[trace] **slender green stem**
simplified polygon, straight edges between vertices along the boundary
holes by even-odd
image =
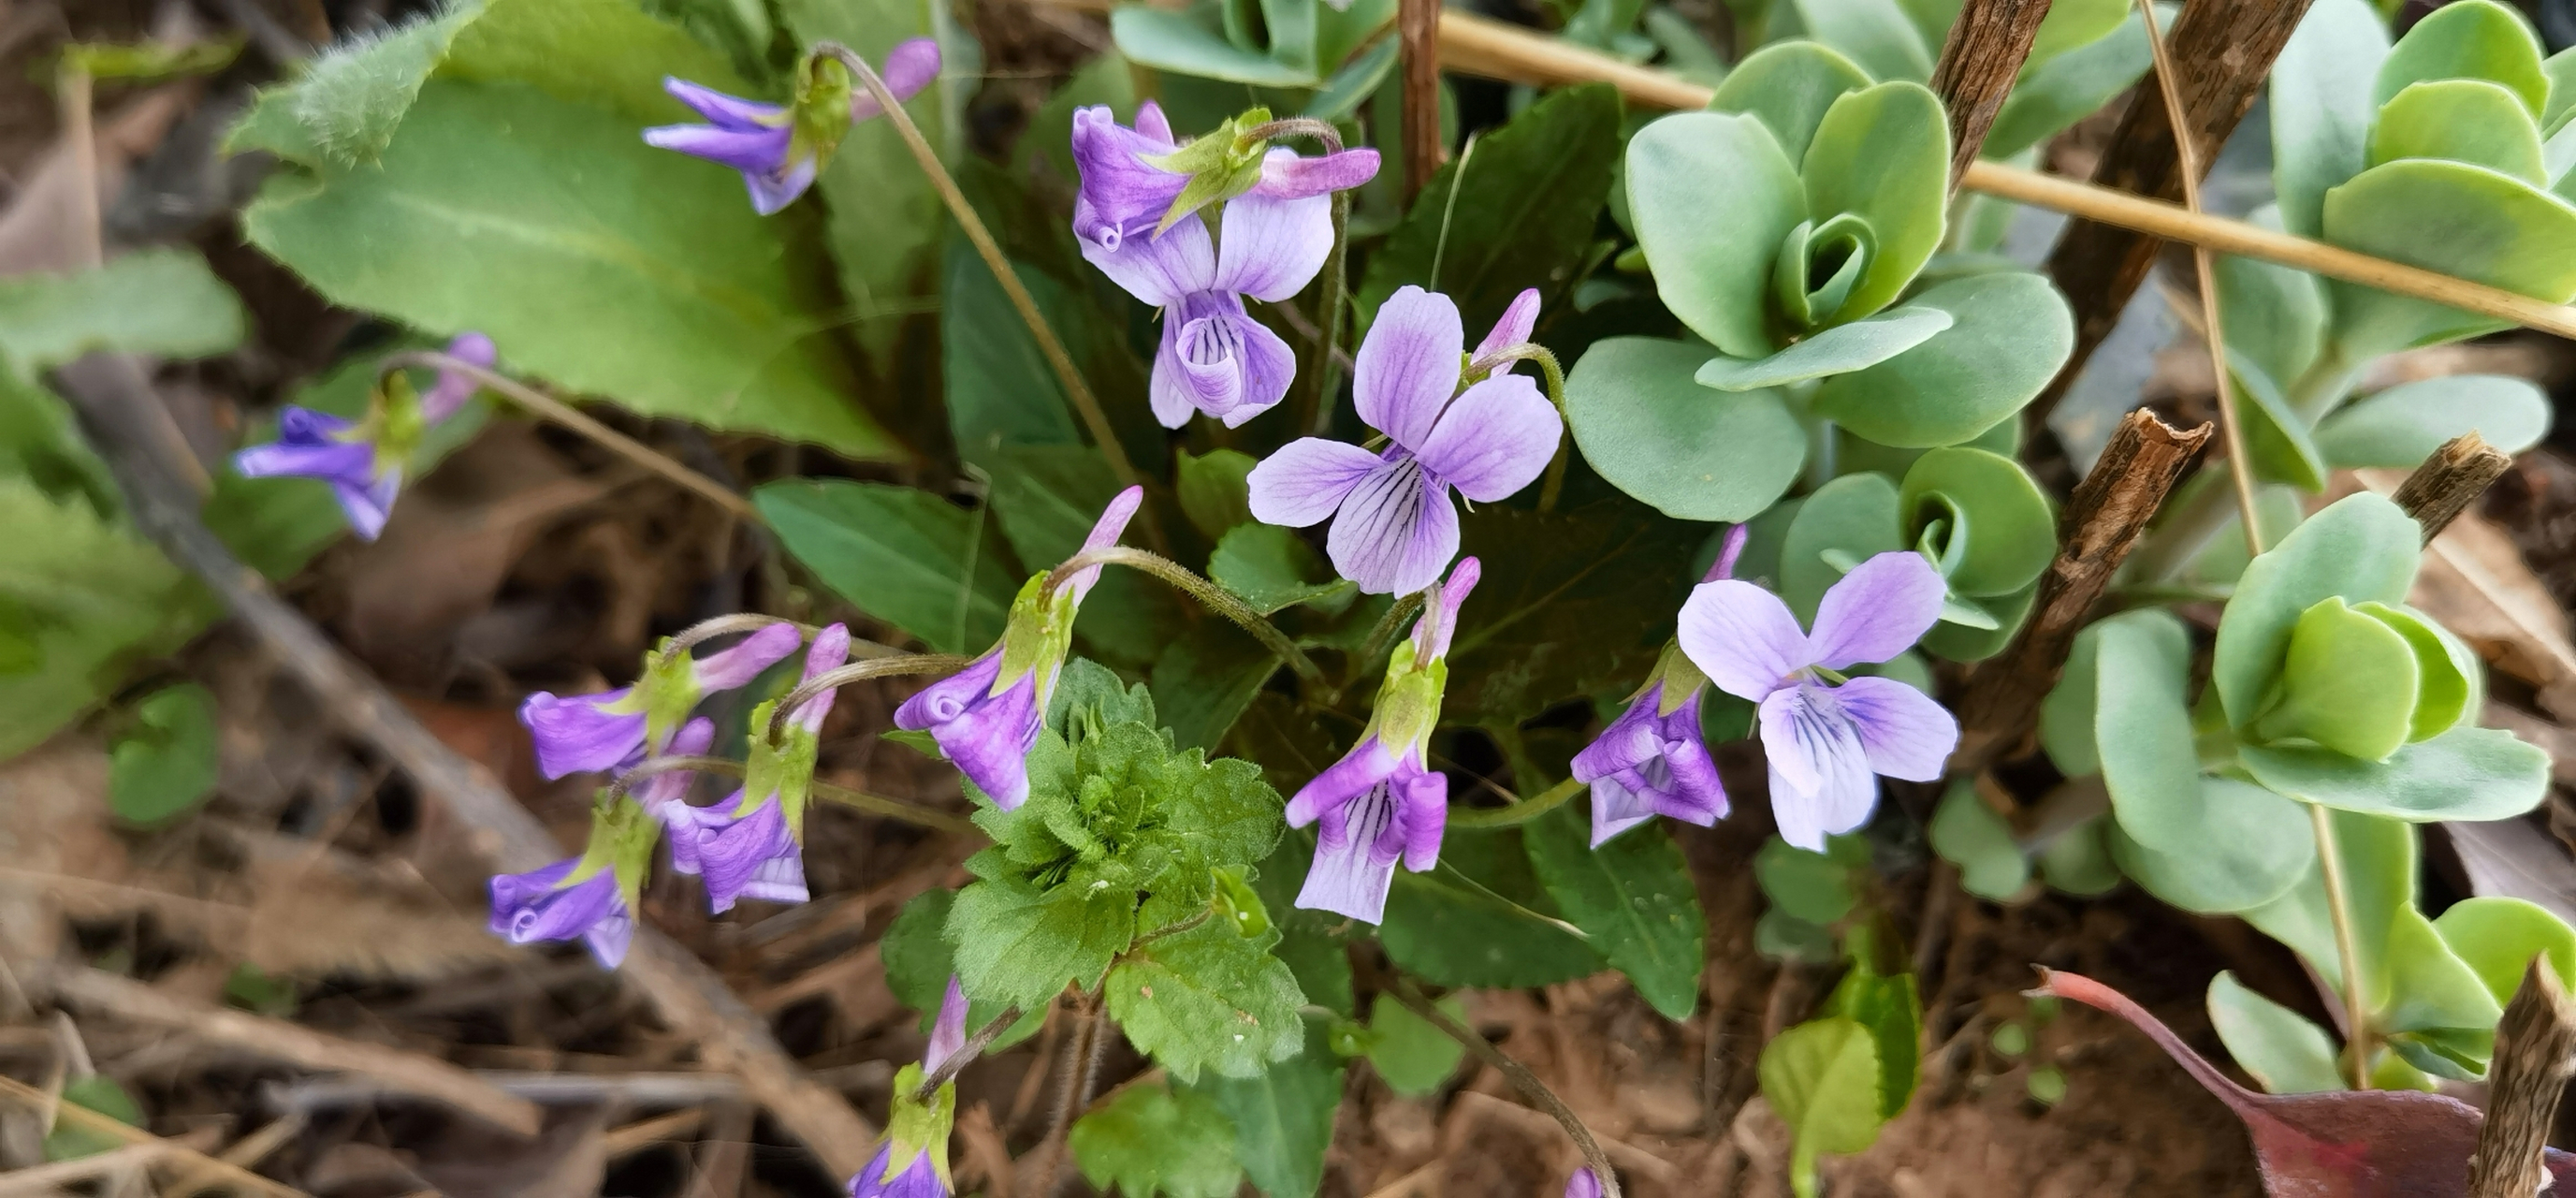
[[[1347,236],[1350,201],[1348,192],[1334,192],[1330,205],[1334,240],[1321,277],[1316,358],[1311,369],[1307,406],[1311,416],[1306,423],[1314,436],[1329,434],[1333,413],[1333,397],[1337,393],[1336,358],[1346,296]]]
[[[1505,807],[1495,808],[1451,809],[1446,825],[1453,828],[1497,828],[1517,825],[1536,818],[1566,803],[1586,788],[1586,784],[1569,778],[1540,793]]]
[[[1355,676],[1377,662],[1389,651],[1392,641],[1402,630],[1406,622],[1421,611],[1427,601],[1425,592],[1413,592],[1398,598],[1373,629],[1352,662],[1352,669]]]
[[[1158,577],[1244,629],[1301,676],[1311,681],[1321,681],[1321,670],[1292,640],[1231,592],[1163,556],[1131,547],[1115,545],[1083,552],[1057,566],[1045,583],[1050,592],[1084,569],[1114,564],[1130,567]]]
[[[1524,1065],[1505,1054],[1476,1031],[1463,1026],[1422,995],[1411,980],[1398,975],[1391,993],[1406,1007],[1457,1042],[1505,1077],[1523,1096],[1557,1120],[1582,1151],[1606,1198],[1619,1198],[1621,1192],[1615,1169],[1598,1140],[1571,1110]]]
[[[2369,1089],[2369,1061],[2376,1044],[2362,983],[2349,889],[2330,810],[2320,805],[2308,804],[2341,968],[2340,972],[2346,1016],[2347,1068],[2351,1085],[2356,1090]]]
[[[1024,1014],[1020,1007],[1013,1005],[979,1029],[935,1068],[926,1073],[921,1084],[914,1093],[914,1101],[927,1104],[936,1094],[939,1087],[954,1079],[964,1068],[978,1059],[991,1044],[1020,1020]]]
[[[788,714],[809,700],[843,685],[872,678],[929,673],[951,673],[971,663],[971,658],[944,654],[915,654],[866,660],[838,667],[801,683],[776,703],[766,734],[774,739]]]
[[[810,785],[817,796],[855,808],[924,827],[973,836],[983,836],[982,830],[970,821],[919,806],[816,780]],[[674,772],[713,773],[740,779],[746,771],[745,764],[725,758],[706,756],[669,756],[646,759],[623,772],[606,788],[612,798],[628,793],[636,784],[651,777]]]

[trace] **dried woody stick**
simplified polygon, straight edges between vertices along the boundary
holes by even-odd
[[[136,444],[105,413],[159,401],[138,365],[125,355],[95,354],[59,371],[59,380],[80,410],[85,430],[117,478],[137,526],[179,564],[200,576],[282,664],[305,684],[350,734],[364,738],[477,833],[477,847],[501,870],[535,869],[564,855],[542,825],[495,781],[432,735],[372,676],[231,553],[196,517],[197,505],[149,450]],[[767,1108],[840,1177],[857,1173],[871,1156],[878,1131],[839,1095],[805,1076],[763,1023],[704,963],[650,927],[639,927],[620,976],[640,989],[675,1033],[697,1044],[708,1068],[737,1074],[748,1097]]]
[[[115,1118],[74,1103],[61,1102],[53,1095],[9,1077],[0,1076],[0,1096],[35,1111],[51,1111],[56,1121],[73,1124],[84,1131],[106,1136],[124,1144],[148,1146],[165,1158],[185,1160],[228,1185],[237,1186],[247,1192],[282,1198],[312,1198],[305,1192],[181,1144],[127,1124]]]
[[[2531,961],[2498,1026],[2496,1049],[2489,1075],[2489,1101],[2469,1168],[2467,1198],[2528,1198],[2539,1193],[2547,1180],[2542,1151],[2569,1076],[2576,1071],[2576,1004],[2571,1004],[2546,954]]]
[[[1949,116],[1952,139],[1951,186],[1954,193],[1977,158],[1988,133],[2032,49],[2039,26],[2051,8],[2051,0],[1966,0],[1952,25],[1929,85],[1943,101]]]
[[[2488,443],[2474,430],[2443,444],[2401,483],[2390,499],[2421,525],[2423,542],[2428,544],[2513,464],[2510,455]]]
[[[1441,0],[1399,0],[1398,24],[1401,47],[1402,92],[1401,147],[1404,158],[1403,201],[1408,207],[1433,178],[1443,158],[1439,104],[1439,75],[1442,64],[1441,34],[1446,15]]]
[[[2038,705],[2056,682],[2081,626],[2165,497],[2215,430],[2209,423],[2178,431],[2144,409],[2130,412],[2068,502],[2059,522],[2060,550],[2040,581],[2030,620],[2002,655],[1978,668],[1959,704],[1963,738],[1951,761],[1954,773],[1973,773],[2014,748],[2033,726]]]

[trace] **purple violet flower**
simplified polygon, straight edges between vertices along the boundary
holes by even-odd
[[[652,775],[631,791],[646,810],[676,829],[679,818],[678,809],[687,807],[685,796],[695,773],[685,770],[674,770]],[[698,717],[687,722],[672,738],[665,751],[668,755],[683,757],[702,756],[710,751],[714,738],[714,723],[706,717]]]
[[[1646,684],[1632,697],[1627,710],[1572,760],[1572,776],[1592,789],[1593,847],[1659,814],[1706,827],[1725,815],[1730,806],[1701,729],[1701,705],[1706,678],[1675,645],[1668,645]],[[1739,523],[1728,531],[1720,553],[1704,581],[1728,579],[1747,539],[1747,527]]]
[[[531,872],[495,875],[490,881],[490,930],[517,944],[581,937],[603,968],[617,968],[633,939],[634,923],[614,872],[602,868],[575,882],[566,879],[584,858],[568,858]]]
[[[1157,225],[1190,178],[1145,161],[1176,148],[1159,108],[1148,101],[1140,107],[1135,130],[1119,127],[1105,105],[1076,111],[1072,146],[1083,177],[1073,223],[1085,257],[1136,298],[1162,309],[1162,334],[1149,389],[1152,410],[1165,427],[1180,428],[1195,410],[1237,427],[1283,399],[1295,375],[1295,354],[1280,336],[1248,315],[1245,296],[1273,303],[1293,297],[1312,280],[1333,247],[1329,193],[1366,182],[1378,168],[1375,150],[1352,150],[1309,160],[1281,147],[1266,152],[1259,186],[1223,204],[1214,240],[1201,214],[1191,213],[1157,235]]]
[[[1531,378],[1505,372],[1475,378],[1461,371],[1465,348],[1459,311],[1448,297],[1407,285],[1385,301],[1355,358],[1354,397],[1361,418],[1393,442],[1380,452],[1321,438],[1299,438],[1256,466],[1249,476],[1251,512],[1261,521],[1298,528],[1332,519],[1326,548],[1337,571],[1368,593],[1407,593],[1429,587],[1458,551],[1460,528],[1451,488],[1476,501],[1500,501],[1528,486],[1546,467],[1562,436],[1561,418]],[[1536,314],[1535,293],[1525,293],[1479,349],[1478,361],[1508,364],[1495,355],[1524,338]]]
[[[414,399],[406,391],[381,402],[367,420],[358,422],[291,404],[280,412],[277,441],[240,450],[234,457],[235,470],[244,477],[292,476],[313,478],[329,483],[352,528],[365,541],[378,538],[399,491],[403,472],[422,431],[454,414],[477,391],[477,383],[460,373],[441,369],[431,389]],[[454,337],[445,349],[449,355],[488,369],[496,359],[493,343],[482,333],[469,331]]]
[[[1015,602],[1002,640],[960,672],[922,689],[898,708],[893,721],[900,730],[929,732],[945,755],[976,788],[1003,810],[1017,809],[1027,798],[1026,756],[1035,745],[1055,681],[1070,646],[1071,626],[1080,604],[1102,572],[1095,565],[1075,573],[1052,595],[1042,594],[1044,574],[1031,579]],[[1141,487],[1129,487],[1113,498],[1082,545],[1085,552],[1114,545],[1143,500]]]
[[[659,649],[648,655],[643,678],[632,686],[564,699],[546,691],[533,694],[522,703],[518,718],[530,729],[541,773],[551,779],[577,772],[611,771],[639,759],[650,749],[655,753],[706,693],[740,687],[795,650],[803,638],[795,625],[783,622],[763,628],[730,647],[699,660],[684,652],[674,657]]]
[[[1447,778],[1425,765],[1428,738],[1437,723],[1446,673],[1442,664],[1454,632],[1457,611],[1481,574],[1479,562],[1473,556],[1461,561],[1446,585],[1430,600],[1410,639],[1392,655],[1370,722],[1356,746],[1299,790],[1286,806],[1285,817],[1292,828],[1321,823],[1315,856],[1295,906],[1329,911],[1379,924],[1397,860],[1414,873],[1430,870],[1437,862],[1447,815]]]
[[[1782,838],[1796,847],[1822,852],[1826,836],[1859,828],[1875,808],[1878,775],[1918,781],[1936,780],[1960,733],[1955,718],[1932,699],[1905,683],[1873,675],[1844,679],[1839,672],[1856,663],[1884,662],[1905,651],[1938,621],[1947,587],[1940,574],[1919,553],[1895,550],[1866,560],[1826,591],[1809,634],[1779,597],[1748,582],[1725,579],[1700,584],[1681,608],[1678,641],[1690,660],[1719,689],[1758,704],[1774,811]]]
[[[739,171],[743,177],[757,213],[769,216],[793,201],[811,185],[830,149],[811,131],[800,131],[794,107],[738,98],[677,77],[665,77],[665,90],[709,122],[648,128],[643,135],[648,144],[698,157]],[[914,38],[898,44],[887,55],[880,74],[897,100],[909,100],[939,76],[941,53],[934,39]],[[846,120],[855,123],[881,114],[872,95],[860,89],[849,96]]]
[[[1564,1198],[1603,1198],[1604,1190],[1596,1175],[1589,1167],[1580,1167],[1570,1178],[1564,1192]]]
[[[771,706],[763,703],[753,714],[752,759],[746,766],[746,786],[711,808],[682,807],[673,813],[672,834],[675,872],[702,874],[712,913],[726,912],[742,897],[782,903],[803,902],[810,898],[801,861],[801,816],[819,745],[819,734],[837,692],[827,690],[797,705],[784,722],[785,746],[772,748],[765,739]],[[807,683],[846,663],[850,638],[845,626],[836,623],[818,632],[808,653],[802,678]]]
[[[950,1198],[951,1192],[935,1158],[944,1154],[945,1146],[937,1153],[926,1151],[916,1152],[899,1171],[889,1168],[896,1145],[890,1139],[867,1166],[850,1180],[849,1198]]]
[[[955,975],[950,976],[923,1060],[900,1071],[895,1080],[887,1143],[867,1166],[849,1182],[851,1198],[948,1198],[952,1191],[947,1162],[947,1148],[954,1115],[954,1081],[944,1082],[927,1103],[913,1096],[925,1079],[965,1046],[968,1002]]]

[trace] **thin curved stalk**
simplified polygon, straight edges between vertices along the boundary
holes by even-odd
[[[1586,789],[1586,784],[1575,779],[1569,778],[1540,793],[1505,807],[1495,808],[1453,809],[1447,818],[1447,826],[1453,828],[1495,828],[1513,826],[1527,822],[1561,806]]]
[[[715,637],[738,632],[745,633],[754,632],[778,624],[789,624],[797,628],[802,637],[810,638],[821,632],[817,626],[754,613],[739,613],[731,615],[715,617],[690,626],[671,636],[662,648],[664,653],[680,653]]]
[[[2349,1083],[2356,1091],[2369,1089],[2369,1060],[2375,1041],[2361,979],[2356,936],[2350,911],[2350,891],[2329,809],[2320,805],[2308,804],[2319,861],[2341,967],[2340,971],[2346,1017],[2346,1066]]]
[[[872,678],[931,673],[953,673],[971,663],[973,659],[949,654],[912,654],[865,660],[838,667],[801,683],[775,704],[767,734],[774,738],[789,713],[809,700],[843,685]]]
[[[455,372],[475,381],[478,386],[500,392],[518,406],[542,418],[577,433],[607,449],[710,500],[738,518],[766,527],[767,522],[758,509],[734,490],[609,427],[568,404],[498,372],[438,351],[418,350],[392,354],[378,364],[378,378],[409,366]]]
[[[1422,995],[1410,979],[1398,976],[1390,993],[1415,1014],[1439,1029],[1505,1077],[1522,1095],[1557,1120],[1581,1150],[1607,1198],[1619,1198],[1621,1191],[1615,1169],[1599,1142],[1574,1113],[1525,1066],[1505,1054],[1478,1033],[1457,1023]]]
[[[967,1066],[977,1060],[990,1045],[1024,1016],[1021,1008],[1014,1004],[974,1033],[938,1067],[927,1072],[921,1084],[914,1093],[915,1102],[929,1102],[935,1095],[940,1086],[952,1080]]]
[[[1405,622],[1419,613],[1426,603],[1426,592],[1412,592],[1398,598],[1374,628],[1353,661],[1354,672],[1365,668],[1388,652],[1395,637],[1400,634]]]
[[[966,835],[983,836],[982,830],[970,821],[941,812],[814,779],[810,784],[815,795],[844,805],[924,827]],[[635,784],[653,776],[675,772],[712,773],[740,779],[746,772],[745,764],[726,758],[706,756],[668,756],[647,759],[629,768],[612,781],[606,790],[612,798],[630,792]]]
[[[1060,564],[1048,577],[1046,585],[1050,593],[1082,569],[1115,564],[1137,569],[1163,580],[1244,629],[1301,676],[1311,681],[1321,681],[1321,669],[1288,637],[1234,594],[1167,558],[1145,550],[1116,545],[1082,552]]]

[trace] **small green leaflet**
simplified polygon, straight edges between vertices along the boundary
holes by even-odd
[[[1074,1122],[1067,1143],[1086,1180],[1104,1192],[1113,1184],[1124,1198],[1152,1198],[1161,1193],[1177,1198],[1232,1198],[1242,1184],[1243,1170],[1235,1160],[1236,1128],[1216,1101],[1195,1089],[1175,1089],[1159,1081],[1127,1088]]]

